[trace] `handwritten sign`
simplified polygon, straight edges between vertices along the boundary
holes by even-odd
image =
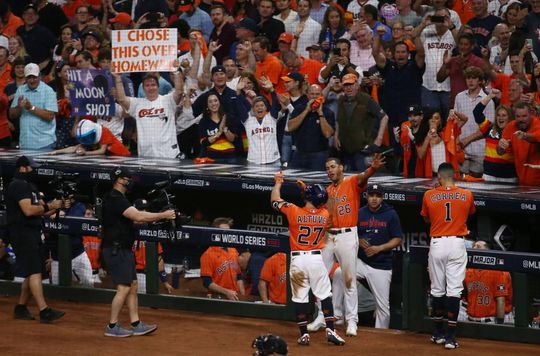
[[[177,57],[177,29],[164,28],[162,29],[150,29],[128,30],[112,31],[112,61],[111,72],[116,73],[143,72],[171,72],[176,70],[173,65]]]

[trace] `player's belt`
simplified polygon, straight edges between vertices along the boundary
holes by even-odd
[[[293,251],[291,252],[291,256],[295,256],[306,255],[321,255],[321,250],[312,250],[308,251]]]
[[[467,319],[472,322],[489,323],[493,323],[494,321],[494,319],[488,317],[482,318],[478,318],[470,317],[470,315]]]
[[[466,237],[464,236],[458,236],[454,235],[450,235],[448,236],[432,236],[430,237],[435,239],[440,238],[459,238],[463,239]]]
[[[330,234],[337,235],[337,234],[350,232],[353,230],[350,228],[344,228],[342,229],[329,229],[328,231]]]

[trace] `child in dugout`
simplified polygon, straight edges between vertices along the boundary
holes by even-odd
[[[76,138],[79,144],[62,149],[53,151],[48,154],[52,155],[66,153],[75,153],[78,155],[102,155],[125,156],[129,156],[130,154],[129,150],[113,135],[109,129],[89,120],[84,119],[78,123],[76,133]]]

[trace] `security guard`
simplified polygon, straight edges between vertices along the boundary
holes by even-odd
[[[105,336],[116,337],[124,337],[144,335],[153,332],[157,329],[157,325],[151,325],[141,322],[138,315],[137,282],[135,258],[132,248],[134,243],[133,228],[133,222],[143,222],[147,223],[165,219],[173,220],[176,216],[175,210],[169,210],[159,213],[152,213],[139,210],[132,205],[125,196],[126,192],[132,190],[134,182],[126,169],[118,167],[113,172],[113,189],[104,197],[102,214],[103,242],[103,255],[108,271],[117,287],[116,294],[112,301],[109,325],[105,328]],[[132,329],[124,329],[118,322],[118,316],[124,304],[128,307]]]
[[[66,313],[50,308],[45,301],[43,293],[42,280],[42,273],[45,268],[45,258],[43,244],[41,237],[42,216],[51,215],[55,210],[63,208],[63,201],[56,199],[48,203],[44,202],[34,183],[36,175],[35,168],[40,167],[31,157],[21,156],[16,160],[16,173],[7,190],[6,198],[7,212],[7,220],[10,238],[16,257],[16,270],[20,271],[25,279],[22,285],[18,303],[13,311],[15,319],[30,320],[35,319],[26,306],[30,296],[33,296],[40,311],[40,322],[49,323],[61,317]]]

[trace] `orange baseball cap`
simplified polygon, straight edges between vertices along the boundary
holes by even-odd
[[[294,37],[292,33],[288,32],[283,32],[279,37],[278,42],[284,42],[289,44],[292,43]]]
[[[186,12],[190,10],[194,3],[194,1],[192,0],[180,0],[179,3],[178,10],[182,12]]]
[[[342,84],[353,84],[357,83],[358,79],[358,77],[354,74],[350,73],[345,75],[344,75],[341,80]]]
[[[128,13],[122,12],[118,12],[117,15],[109,20],[110,23],[120,23],[126,25],[128,25],[132,23],[132,19],[130,15]]]

